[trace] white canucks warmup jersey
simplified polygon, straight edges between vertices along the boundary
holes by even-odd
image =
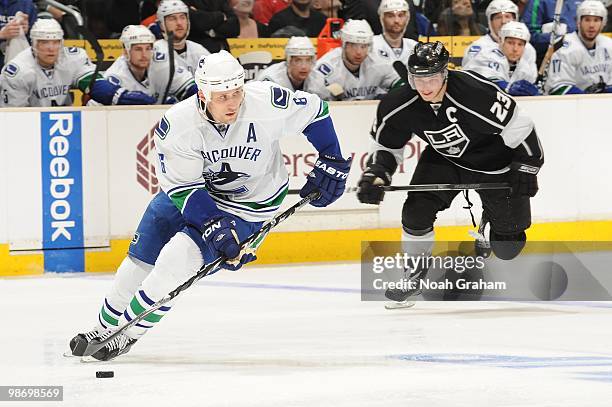
[[[127,60],[124,55],[119,57],[103,75],[111,83],[125,88],[129,91],[141,91],[155,98],[157,104],[163,104],[162,98],[169,78],[169,65],[167,53],[159,51],[154,51],[152,59],[145,78],[142,82],[138,81],[130,71]],[[175,95],[180,99],[181,94],[194,83],[192,75],[185,69],[175,64],[175,70],[172,83],[169,89],[169,96]]]
[[[499,48],[499,45],[488,33],[475,41],[466,49],[461,63],[462,67],[469,63],[472,58],[483,52],[493,49]],[[536,52],[534,47],[528,42],[525,47],[524,53],[521,59],[525,59],[526,62],[536,64]]]
[[[341,100],[369,100],[374,99],[379,95],[386,94],[392,88],[400,83],[400,77],[393,68],[391,63],[375,56],[371,52],[361,65],[357,77],[347,69],[343,61],[342,55],[343,47],[338,47],[325,54],[316,64],[315,69],[322,73],[325,79],[325,83],[328,85],[336,83],[341,85],[344,90]]]
[[[74,47],[64,47],[56,64],[52,69],[42,68],[37,62],[30,48],[25,49],[9,62],[2,70],[0,85],[2,92],[0,96],[0,106],[7,107],[43,107],[72,105],[72,100],[69,92],[70,88],[85,88],[94,72],[95,67],[91,62],[83,49]]]
[[[601,35],[597,36],[594,50],[587,50],[576,31],[565,36],[564,45],[554,53],[549,66],[546,88],[548,93],[566,93],[572,85],[583,90],[602,81],[607,85],[612,85],[612,39]]]
[[[407,65],[409,56],[411,55],[417,42],[411,39],[403,38],[402,48],[392,48],[382,34],[373,36],[372,52],[376,55],[383,58],[383,59],[388,58],[393,62],[397,59]]]
[[[230,125],[214,125],[203,116],[197,94],[175,105],[168,110],[155,129],[155,142],[159,159],[156,170],[162,188],[182,212],[188,205],[190,195],[198,189],[206,189],[219,209],[236,215],[247,221],[263,221],[272,218],[288,191],[288,175],[279,145],[279,138],[289,135],[299,135],[310,124],[329,117],[327,104],[316,95],[298,91],[294,93],[271,82],[252,81],[244,85],[245,98],[239,110],[236,122]]]
[[[287,69],[287,62],[285,61],[271,65],[258,73],[256,80],[263,81],[270,81],[294,91],[296,90],[288,76]],[[319,71],[313,69],[304,82],[302,90],[308,92],[317,94],[320,97],[325,100],[329,100],[331,96],[328,90],[326,89],[323,76]]]
[[[186,47],[183,53],[179,53],[175,51],[175,66],[180,66],[188,70],[193,75],[197,67],[198,61],[202,56],[211,54],[208,50],[198,43],[186,39]],[[153,46],[154,50],[160,52],[167,54],[168,50],[168,42],[164,39],[160,39],[155,42]]]
[[[512,72],[509,61],[500,49],[497,47],[481,51],[469,60],[467,64],[462,64],[462,69],[476,72],[489,79],[495,81],[500,80],[508,82],[508,84],[521,80],[526,80],[531,83],[535,83],[538,74],[535,60],[531,61],[523,56],[516,65]]]

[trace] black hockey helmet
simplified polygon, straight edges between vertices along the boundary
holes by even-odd
[[[422,76],[432,75],[444,71],[448,66],[449,58],[449,54],[442,42],[438,41],[425,43],[419,42],[415,47],[413,52],[408,59],[408,70],[411,75]]]

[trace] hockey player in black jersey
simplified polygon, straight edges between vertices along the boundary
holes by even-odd
[[[380,187],[391,184],[391,178],[403,156],[404,147],[414,134],[427,142],[411,180],[411,184],[509,182],[513,190],[478,190],[483,206],[483,217],[489,221],[491,249],[499,259],[511,259],[517,256],[525,245],[526,238],[525,231],[531,224],[530,200],[538,191],[537,174],[544,161],[543,152],[532,121],[519,107],[513,98],[480,75],[464,71],[448,71],[449,53],[440,42],[417,43],[408,63],[408,85],[391,92],[382,99],[377,111],[376,121],[372,129],[373,147],[364,172],[359,182],[358,198],[362,203],[378,204],[383,200],[384,190]],[[407,254],[415,256],[430,255],[434,239],[434,224],[438,212],[447,209],[459,191],[409,192],[402,211],[402,241]],[[409,296],[418,294],[418,290],[397,290],[386,290],[385,297],[398,302],[406,301]],[[426,269],[405,270],[411,280],[425,278]]]

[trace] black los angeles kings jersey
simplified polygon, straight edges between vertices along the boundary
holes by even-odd
[[[447,90],[442,102],[435,111],[429,103],[422,100],[416,91],[406,86],[389,93],[381,102],[377,111],[377,117],[371,132],[374,141],[371,151],[370,163],[383,165],[392,174],[403,157],[403,148],[413,135],[417,135],[452,163],[460,167],[473,171],[494,174],[508,172],[510,163],[516,159],[517,154],[524,156],[521,160],[534,162],[543,160],[542,152],[534,128],[532,120],[523,113],[513,98],[479,75],[463,71],[449,71]],[[395,161],[390,155],[395,155]]]

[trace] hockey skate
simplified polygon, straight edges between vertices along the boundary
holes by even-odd
[[[421,294],[422,291],[419,282],[427,275],[427,269],[421,268],[410,272],[410,269],[403,270],[405,274],[408,275],[407,280],[410,285],[415,287],[414,288],[400,289],[387,289],[385,292],[385,297],[393,302],[385,304],[385,308],[390,310],[410,308],[415,305],[415,301],[411,299]]]
[[[78,357],[82,356],[87,346],[91,340],[102,335],[106,331],[98,325],[91,330],[87,332],[83,333],[79,333],[71,339],[69,345],[70,351],[65,353],[64,356],[69,357],[75,356]]]
[[[484,212],[483,212],[479,227],[477,232],[470,230],[469,233],[475,240],[474,244],[476,256],[480,256],[486,259],[486,258],[490,257],[492,250],[490,241],[488,237],[490,234],[490,222],[488,218]]]
[[[137,340],[131,338],[125,334],[121,333],[102,348],[90,356],[86,356],[81,359],[85,362],[106,361],[110,361],[120,355],[127,353]],[[102,341],[114,333],[113,331],[107,331],[99,337]]]

